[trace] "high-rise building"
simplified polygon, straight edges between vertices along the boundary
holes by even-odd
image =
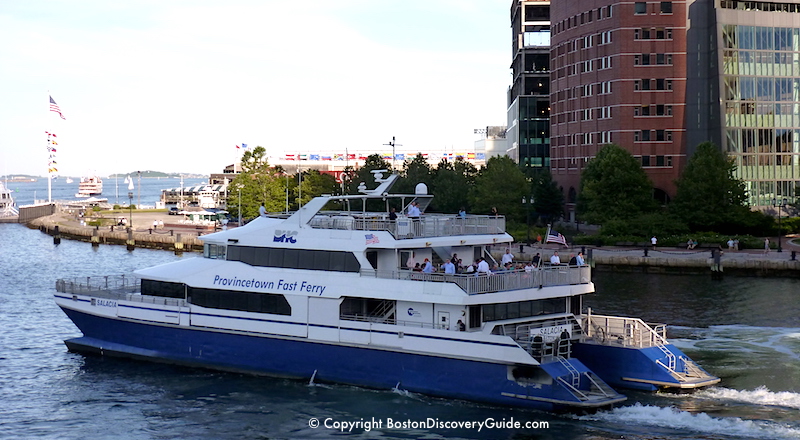
[[[513,82],[508,91],[508,101],[506,139],[509,156],[525,166],[542,169],[550,166],[550,1],[528,0],[512,0],[511,11],[512,35],[512,52],[513,60],[511,65]]]
[[[770,206],[772,198],[795,200],[795,187],[800,180],[800,1],[772,2],[721,0],[653,1],[585,0],[577,2],[563,0],[552,3],[551,168],[555,179],[564,189],[569,203],[575,200],[582,168],[604,144],[614,143],[630,151],[640,162],[656,187],[656,197],[667,202],[675,193],[675,180],[698,144],[710,140],[734,158],[738,176],[746,182],[750,204],[756,207]]]

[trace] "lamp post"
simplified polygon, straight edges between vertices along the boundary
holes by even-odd
[[[534,202],[534,198],[532,194],[528,199],[524,195],[522,199],[522,203],[526,208],[526,213],[527,235],[527,243],[530,247],[530,209]]]
[[[129,221],[128,219],[129,227],[131,230],[133,226],[132,221],[132,204],[133,192],[129,190],[128,194],[129,200]]]
[[[134,187],[133,180],[129,178],[128,184],[128,188],[129,192],[128,191],[129,203],[129,227],[132,231],[133,226],[132,219],[132,203],[133,193]]]
[[[781,218],[781,210],[788,202],[787,198],[780,199],[772,198],[772,206],[778,208],[778,222],[779,228],[778,235],[777,248],[777,252],[782,252],[782,242],[781,244],[782,239]]]

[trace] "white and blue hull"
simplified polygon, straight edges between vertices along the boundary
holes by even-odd
[[[63,310],[85,335],[65,341],[69,350],[220,370],[282,377],[348,384],[379,389],[399,389],[435,396],[547,410],[576,410],[609,407],[624,400],[624,396],[617,394],[580,400],[561,382],[567,382],[571,373],[563,363],[553,362],[541,365],[542,374],[554,379],[549,383],[521,384],[511,376],[513,366],[506,363],[454,358],[447,356],[409,352],[395,349],[316,341],[295,337],[150,322],[99,315],[60,304]],[[568,361],[572,370],[582,375],[578,387],[589,393],[592,372],[579,361],[573,359]],[[78,302],[86,302],[89,298],[80,298]]]

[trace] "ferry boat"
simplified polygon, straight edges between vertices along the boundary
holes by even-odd
[[[84,334],[65,342],[69,350],[216,369],[387,389],[396,389],[442,397],[557,411],[606,409],[627,399],[576,355],[578,345],[599,356],[612,357],[624,367],[602,371],[610,379],[623,375],[637,385],[646,381],[660,387],[671,382],[653,370],[666,369],[677,389],[684,378],[702,371],[678,350],[640,320],[582,314],[582,297],[594,293],[590,266],[562,266],[489,274],[428,273],[411,270],[414,262],[445,260],[456,254],[469,261],[480,258],[492,260],[491,247],[512,243],[502,216],[426,214],[418,218],[389,218],[387,206],[396,200],[403,207],[415,202],[424,209],[433,196],[425,194],[388,194],[398,175],[376,173],[377,187],[357,195],[316,197],[287,218],[259,217],[245,226],[204,236],[204,256],[140,270],[131,275],[90,277],[57,281],[55,301]],[[654,346],[664,356],[645,363]],[[636,371],[627,373],[629,360],[636,360]],[[339,203],[336,211],[324,210]]]
[[[14,200],[11,193],[11,190],[7,189],[1,180],[0,182],[0,218],[9,219],[18,217],[19,213]]]
[[[103,186],[102,181],[99,177],[93,176],[88,177],[82,177],[79,183],[78,192],[75,196],[80,198],[85,197],[90,197],[100,195],[102,194]]]

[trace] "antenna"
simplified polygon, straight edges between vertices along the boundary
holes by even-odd
[[[392,148],[392,172],[394,172],[396,168],[395,165],[395,157],[396,159],[395,148],[397,146],[402,146],[402,144],[396,144],[395,141],[395,137],[393,136],[391,141],[387,144],[382,144],[384,145],[393,147]]]

